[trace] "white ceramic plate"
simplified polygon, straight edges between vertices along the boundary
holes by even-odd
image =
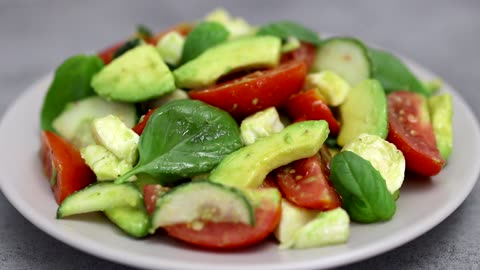
[[[347,244],[307,250],[279,250],[272,239],[256,247],[242,251],[217,253],[190,248],[172,240],[163,235],[156,235],[144,240],[137,240],[127,237],[100,215],[87,215],[65,220],[55,220],[56,205],[48,183],[43,175],[38,154],[39,144],[39,114],[42,101],[51,79],[51,75],[35,84],[18,98],[6,113],[0,125],[0,155],[1,187],[4,194],[19,212],[35,225],[57,239],[90,254],[123,264],[153,269],[260,269],[264,270],[279,269],[318,269],[343,265],[380,254],[399,246],[419,236],[438,224],[454,211],[464,200],[472,189],[479,175],[480,135],[478,124],[472,112],[458,94],[450,86],[445,85],[444,89],[453,95],[454,111],[454,150],[446,168],[430,182],[406,181],[398,201],[397,213],[390,222],[367,225],[352,224],[351,237]],[[406,61],[414,72],[423,78],[433,78],[433,74],[410,61]]]

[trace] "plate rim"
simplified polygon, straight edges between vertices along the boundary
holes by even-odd
[[[404,230],[402,234],[394,234],[366,245],[364,248],[355,250],[336,256],[333,260],[317,259],[299,262],[289,262],[257,264],[228,265],[222,264],[205,264],[165,259],[161,259],[163,265],[159,265],[159,258],[152,258],[148,256],[135,260],[129,259],[128,252],[124,250],[118,251],[108,249],[108,245],[80,237],[76,234],[68,235],[58,232],[47,224],[52,222],[29,206],[27,202],[18,198],[16,190],[11,188],[3,176],[0,176],[0,188],[11,205],[25,218],[35,226],[52,237],[78,250],[113,262],[136,267],[144,267],[150,269],[158,269],[158,267],[169,269],[226,269],[244,269],[248,267],[252,269],[289,269],[293,267],[297,269],[322,268],[336,267],[353,263],[382,254],[413,240],[424,234],[439,224],[449,216],[464,202],[475,186],[478,181],[480,170],[480,162],[477,162],[472,174],[476,176],[474,180],[470,180],[463,193],[447,203],[444,207],[436,211],[426,219]],[[33,83],[14,100],[6,109],[0,121],[0,131],[4,129],[6,119],[10,119],[13,109],[19,104],[21,100],[25,99],[43,84],[48,84],[52,79],[54,72],[50,72]],[[478,119],[467,102],[463,98],[452,86],[444,81],[444,89],[459,101],[473,124],[472,129],[479,138],[480,130]],[[397,54],[407,65],[427,76],[436,77],[430,70],[403,56]],[[52,216],[50,220],[56,220]]]

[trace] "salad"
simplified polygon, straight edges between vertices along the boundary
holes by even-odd
[[[58,204],[57,218],[61,219],[90,212],[101,212],[128,236],[142,238],[164,232],[172,237],[193,245],[210,249],[238,249],[261,243],[271,235],[275,236],[281,248],[311,248],[348,242],[350,222],[364,223],[387,222],[394,217],[406,171],[426,179],[441,172],[452,150],[452,97],[437,92],[441,87],[441,81],[422,82],[394,54],[370,47],[354,37],[322,37],[307,27],[291,21],[278,21],[254,27],[241,18],[233,18],[225,10],[217,9],[198,22],[182,23],[155,35],[143,25],[131,37],[93,55],[76,55],[65,60],[57,69],[44,101],[40,117],[42,130],[40,155],[44,171]]]

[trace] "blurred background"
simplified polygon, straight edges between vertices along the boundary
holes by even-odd
[[[476,116],[480,116],[480,52],[480,0],[447,1],[385,1],[379,0],[357,1],[284,1],[205,1],[128,1],[124,0],[112,1],[63,1],[59,0],[39,1],[12,1],[0,0],[0,116],[4,113],[17,96],[36,80],[51,71],[69,56],[83,52],[92,52],[130,36],[138,24],[146,24],[156,33],[182,21],[199,20],[216,7],[224,7],[234,15],[243,17],[252,24],[263,24],[270,21],[282,19],[294,20],[320,32],[334,33],[340,35],[353,35],[365,41],[397,52],[432,70],[458,91],[475,112]],[[480,189],[478,185],[458,210],[438,226],[419,238],[403,246],[379,256],[341,269],[480,269],[480,210]],[[0,269],[131,269],[80,252],[54,239],[37,229],[21,216],[0,193]]]

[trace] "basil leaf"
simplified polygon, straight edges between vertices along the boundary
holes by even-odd
[[[321,41],[316,32],[301,25],[294,22],[288,21],[278,21],[267,24],[263,26],[257,31],[257,35],[271,35],[279,37],[285,39],[291,37],[295,37],[302,41],[306,41],[315,45],[320,45]]]
[[[116,180],[117,184],[126,181],[134,174],[143,173],[159,179],[167,184],[178,179],[206,173],[213,169],[225,156],[241,147],[240,131],[236,122],[227,112],[206,104],[200,101],[188,100],[178,100],[170,102],[156,110],[151,116],[140,138],[139,145],[139,162],[133,169]]]
[[[385,181],[377,170],[372,166],[370,162],[350,151],[342,151],[334,156],[331,162],[331,170],[330,179],[335,188],[342,198],[343,202],[343,207],[349,214],[352,220],[367,223],[388,220],[393,216],[396,210],[396,205],[394,200],[387,188]]]
[[[128,51],[134,48],[143,44],[144,44],[143,40],[139,38],[135,38],[127,41],[115,51],[112,57],[112,60],[119,57]]]
[[[402,62],[402,61],[392,54],[388,52],[376,49],[369,48],[368,51],[369,57],[372,62],[372,67],[373,71],[372,78],[376,79],[381,82],[387,94],[399,90],[407,90],[428,96],[430,93],[408,68]]]
[[[192,29],[192,30],[187,37],[184,44],[181,60],[180,62],[181,64],[189,61],[197,57],[206,50],[227,40],[229,36],[229,31],[221,24],[217,22],[202,22]]]
[[[41,126],[42,130],[47,130],[55,132],[52,123],[57,116],[64,110],[66,104],[89,96],[96,95],[90,85],[90,82],[93,75],[103,68],[103,61],[97,56],[92,56],[78,55],[69,58],[57,68],[53,81],[49,88],[44,100],[41,111]]]
[[[142,24],[138,25],[137,24],[136,35],[136,36],[144,40],[152,38],[153,36],[152,32],[150,28]]]

